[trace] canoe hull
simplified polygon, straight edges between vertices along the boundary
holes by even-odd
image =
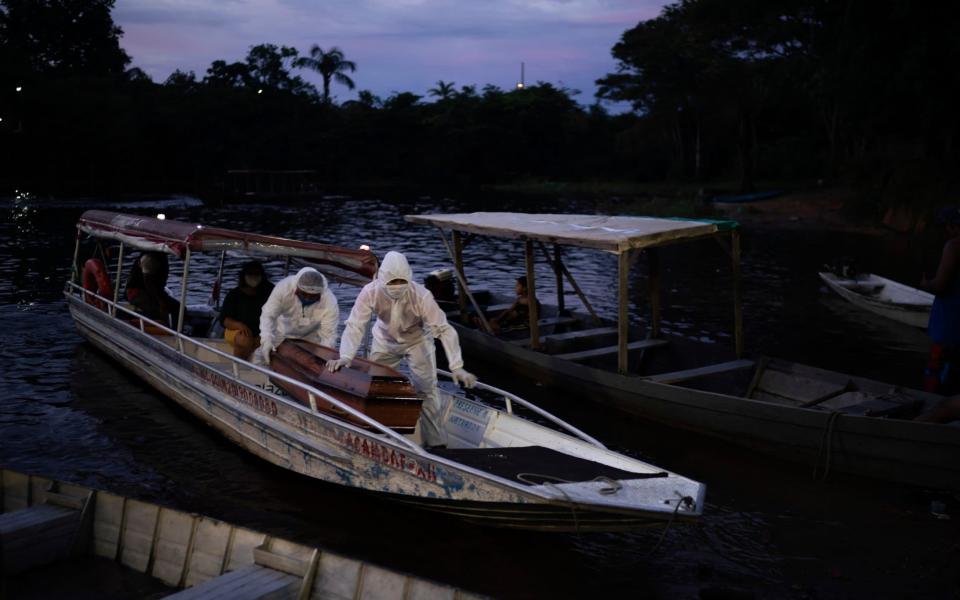
[[[851,303],[870,312],[911,326],[926,329],[929,319],[933,298],[929,294],[872,274],[863,280],[843,280],[830,273],[820,272],[819,276],[830,289]],[[871,287],[890,288],[886,293],[874,295],[863,292]]]
[[[454,323],[469,360],[523,375],[564,394],[578,394],[604,405],[656,422],[721,439],[777,457],[805,464],[810,468],[829,466],[830,470],[868,476],[897,482],[948,489],[960,489],[960,427],[861,416],[845,415],[831,418],[829,411],[791,407],[729,395],[647,381],[552,357]],[[835,376],[877,385],[873,382],[831,373]]]

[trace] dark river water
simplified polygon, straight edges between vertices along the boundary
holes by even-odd
[[[525,382],[509,381],[479,370],[482,379],[528,396],[618,450],[707,483],[706,513],[698,525],[618,534],[537,534],[486,529],[391,504],[285,472],[247,454],[133,377],[79,337],[61,294],[72,253],[76,219],[87,207],[146,214],[354,247],[367,242],[381,255],[391,248],[406,252],[418,278],[449,263],[435,231],[403,222],[403,214],[484,210],[543,212],[597,212],[593,203],[499,199],[482,204],[425,198],[414,201],[342,198],[277,206],[258,204],[208,207],[190,197],[158,201],[5,200],[0,209],[0,466],[76,482],[204,514],[371,561],[384,566],[499,597],[824,598],[960,598],[960,502],[952,495],[833,474],[827,483],[812,482],[812,467],[773,460],[723,443],[640,421]],[[834,256],[852,256],[865,268],[911,283],[936,265],[936,255],[893,239],[799,229],[743,231],[746,350],[916,387],[927,342],[923,331],[863,314],[822,290],[815,271]],[[667,329],[715,343],[729,343],[732,318],[729,263],[713,241],[664,250],[663,313]],[[477,239],[465,251],[470,276],[491,289],[509,291],[524,265],[521,244]],[[569,251],[567,264],[600,312],[614,314],[615,258],[595,251]],[[203,256],[196,260],[197,281],[211,281],[217,259]],[[941,521],[930,514],[931,500],[945,501],[954,519]],[[357,290],[335,287],[345,317]],[[630,281],[635,298],[644,290],[641,267]],[[554,281],[545,265],[537,265],[540,282]],[[546,303],[554,300],[546,284],[538,296]],[[196,303],[206,300],[197,285]]]

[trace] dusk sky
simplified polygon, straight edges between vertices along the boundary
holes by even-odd
[[[250,46],[260,43],[294,46],[304,55],[315,42],[325,49],[336,45],[359,67],[352,76],[358,89],[367,89],[384,98],[399,90],[424,95],[439,79],[461,85],[490,83],[509,90],[519,79],[521,61],[525,62],[527,84],[543,81],[583,91],[576,99],[583,104],[593,103],[594,80],[616,69],[610,51],[623,32],[643,20],[655,17],[667,2],[660,0],[117,0],[113,16],[125,33],[121,43],[137,65],[160,83],[175,69],[192,70],[201,78],[212,61],[222,59],[230,62],[242,60]],[[331,91],[340,102],[355,97],[355,93],[335,83]],[[320,78],[307,71],[297,71],[316,85]]]

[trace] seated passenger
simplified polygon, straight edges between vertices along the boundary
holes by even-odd
[[[169,266],[166,254],[159,252],[147,252],[142,254],[134,264],[126,284],[126,296],[128,300],[135,308],[137,312],[148,318],[159,322],[170,327],[175,327],[179,313],[179,302],[170,296],[165,289],[169,271]]]
[[[527,281],[527,276],[521,276],[516,279],[515,286],[516,299],[510,307],[489,321],[494,333],[498,334],[502,331],[527,327],[529,326],[529,303]],[[536,299],[537,304],[538,314],[541,314],[541,303]]]
[[[228,293],[224,301],[220,316],[221,322],[225,328],[224,337],[232,347],[234,356],[248,360],[260,343],[260,320],[262,307],[267,301],[273,288],[272,284],[267,280],[263,266],[259,261],[249,261],[242,266],[239,276],[239,285]]]
[[[446,269],[432,271],[424,280],[424,286],[433,296],[435,300],[442,309],[449,310],[456,307],[457,299],[457,293],[454,284],[452,273]]]

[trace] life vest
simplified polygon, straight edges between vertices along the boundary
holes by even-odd
[[[84,267],[82,275],[82,283],[83,287],[86,291],[95,293],[105,298],[112,298],[112,294],[113,290],[103,261],[97,258],[91,258],[86,261]],[[89,304],[93,305],[102,310],[106,310],[106,304],[98,298],[89,294],[85,294],[85,301]]]

